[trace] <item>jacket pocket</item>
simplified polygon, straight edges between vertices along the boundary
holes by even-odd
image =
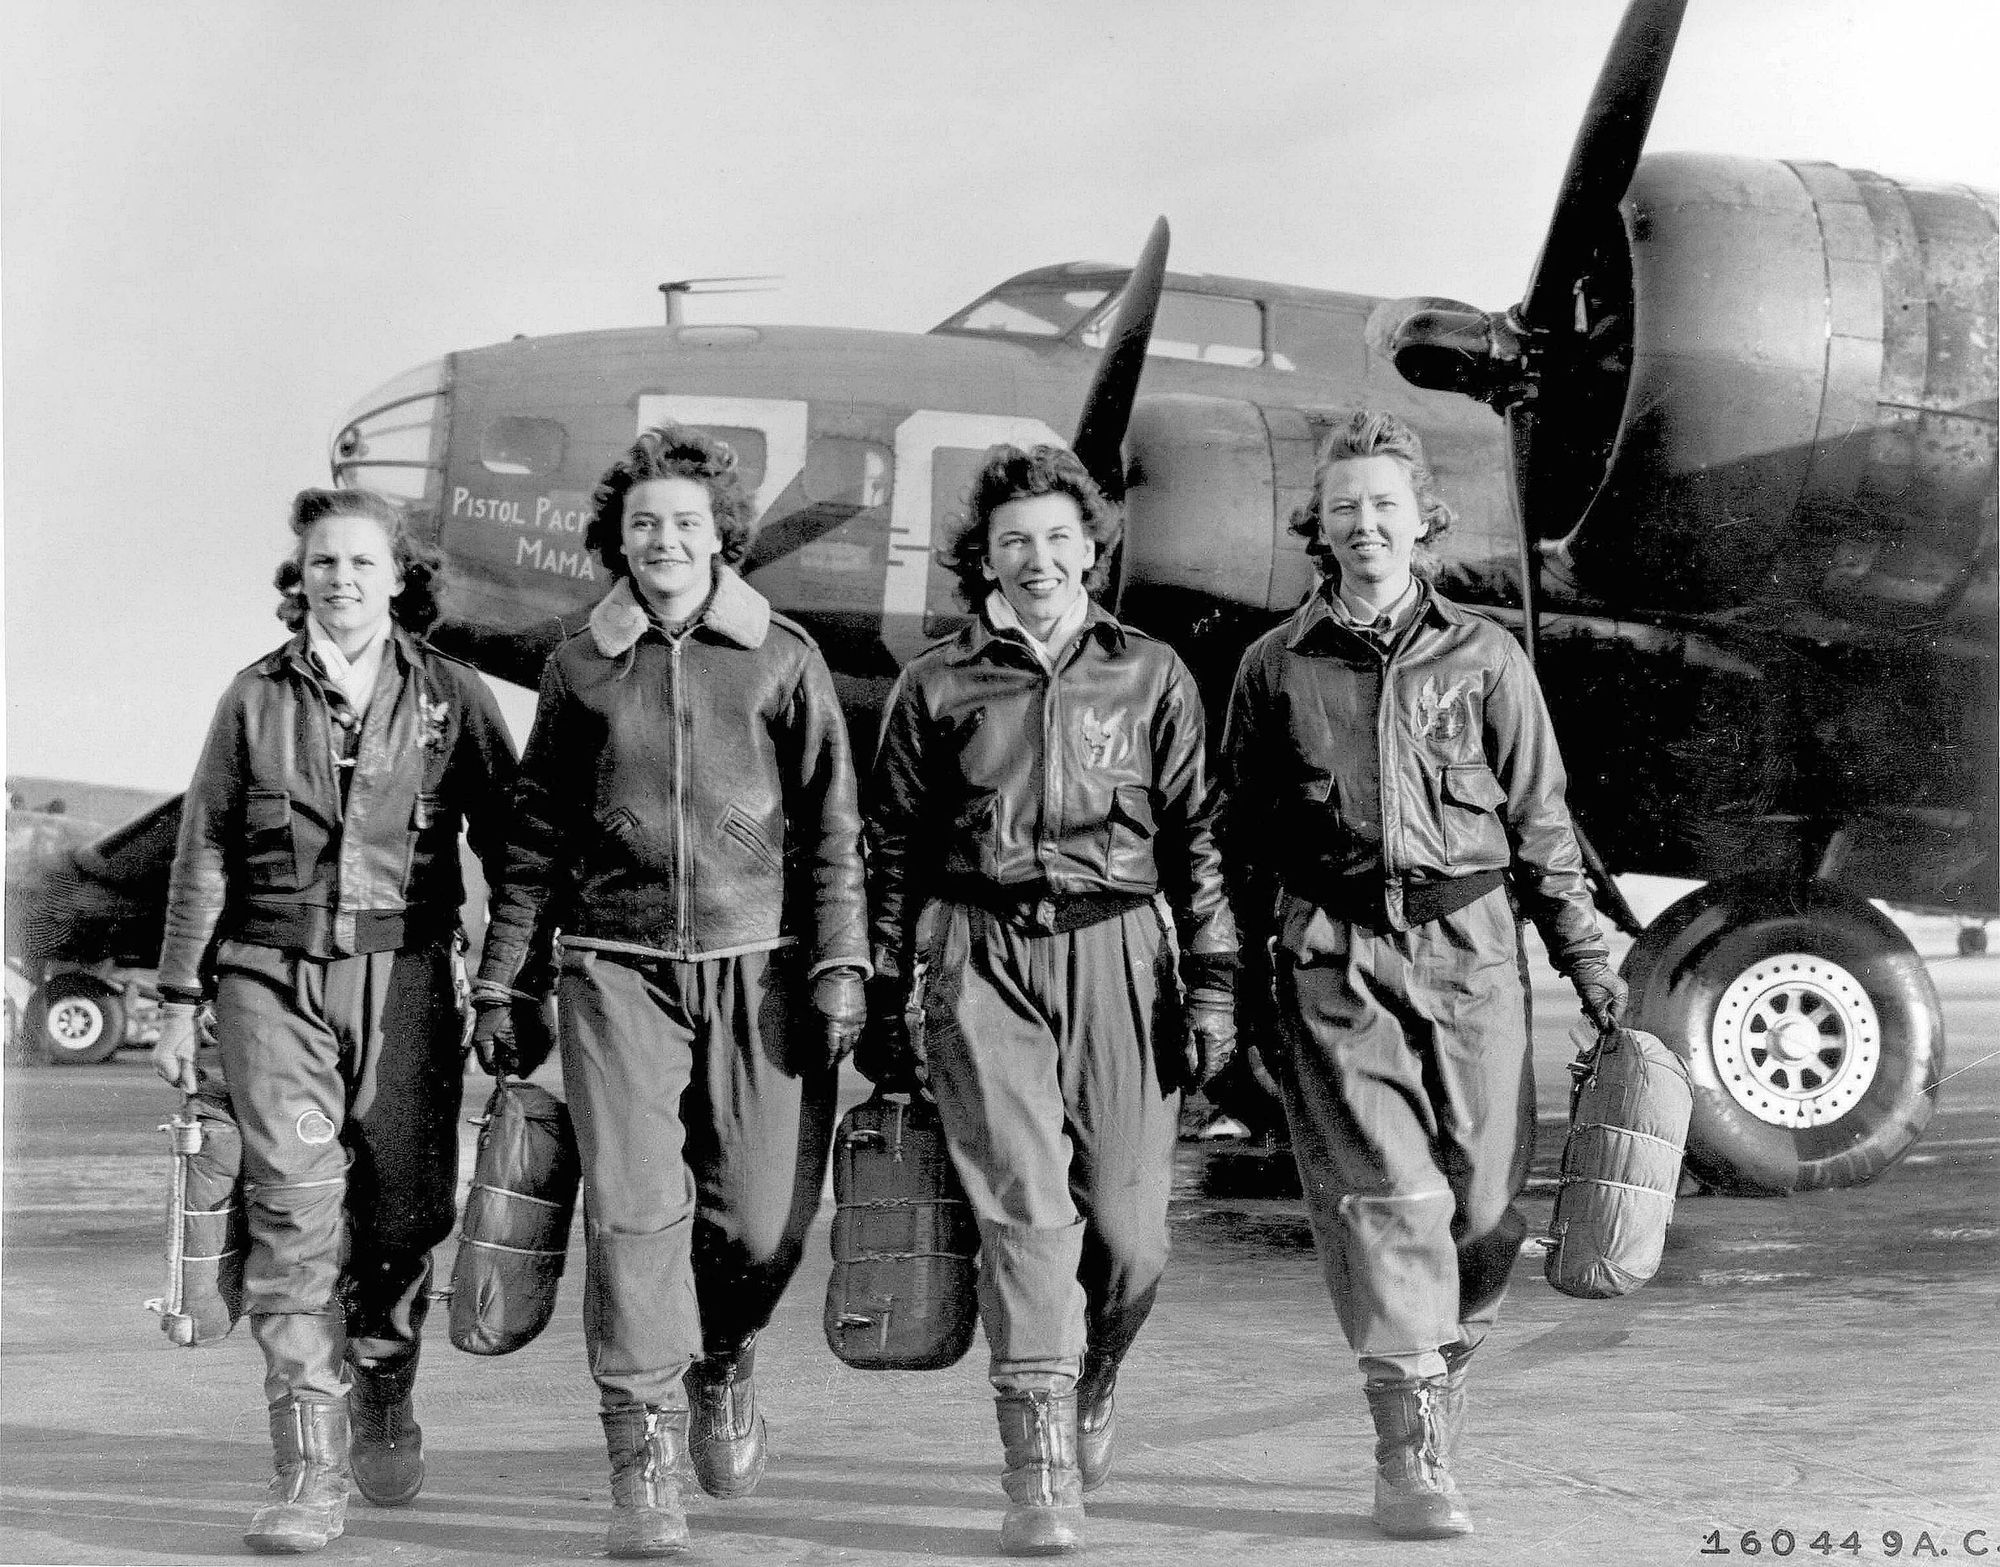
[[[723,833],[747,849],[767,867],[774,870],[782,869],[782,855],[752,818],[738,806],[732,804],[726,809],[720,825]]]
[[[406,901],[416,892],[416,883],[426,869],[427,853],[424,838],[441,819],[442,807],[440,796],[434,792],[419,792],[413,802],[408,835],[407,851],[401,888]]]
[[[1484,763],[1446,765],[1440,777],[1441,810],[1445,856],[1451,865],[1479,869],[1505,866],[1509,853],[1504,824],[1497,812],[1508,802],[1505,789]]]
[[[1294,788],[1279,797],[1275,819],[1263,823],[1257,831],[1267,835],[1275,866],[1288,855],[1311,856],[1323,852],[1338,840],[1341,817],[1338,794],[1331,777],[1302,777]]]
[[[251,891],[299,891],[302,882],[289,792],[281,790],[249,790],[244,806],[245,866]]]
[[[1112,795],[1107,822],[1104,873],[1109,882],[1151,891],[1157,880],[1152,843],[1156,830],[1151,789],[1143,784],[1118,785]]]
[[[637,854],[638,819],[630,808],[621,805],[600,811],[596,819],[601,839],[621,855],[633,856]]]
[[[945,875],[993,877],[997,864],[996,832],[997,828],[998,794],[990,791],[974,796],[960,808],[950,825],[946,856]]]

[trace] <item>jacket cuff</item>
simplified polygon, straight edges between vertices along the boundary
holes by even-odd
[[[838,969],[851,969],[864,980],[870,978],[875,971],[866,959],[858,956],[837,956],[824,959],[812,965],[808,972],[808,980],[815,980],[824,973]]]
[[[1192,952],[1182,954],[1180,969],[1184,989],[1191,994],[1198,990],[1219,991],[1233,994],[1234,976],[1238,966],[1238,956],[1234,951],[1210,953]]]

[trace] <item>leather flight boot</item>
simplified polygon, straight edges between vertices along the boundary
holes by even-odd
[[[1119,1365],[1115,1358],[1086,1354],[1081,1375],[1076,1384],[1079,1465],[1083,1492],[1088,1493],[1098,1489],[1109,1479],[1117,1425],[1115,1386]]]
[[[1081,1549],[1083,1541],[1082,1479],[1077,1456],[1077,1398],[1075,1392],[1019,1391],[998,1394],[996,1408],[1006,1461],[1002,1485],[1009,1502],[1001,1527],[1000,1543],[1003,1554],[1022,1556],[1060,1555]]]
[[[373,1505],[383,1507],[407,1506],[420,1492],[425,1476],[421,1429],[414,1416],[413,1390],[418,1366],[415,1351],[394,1365],[370,1367],[350,1361],[351,1388],[349,1406],[351,1430],[350,1468],[354,1486]]]
[[[343,1533],[348,1493],[348,1410],[343,1402],[306,1401],[290,1395],[270,1407],[269,1419],[275,1469],[267,1502],[256,1510],[243,1540],[254,1551],[266,1554],[306,1554],[318,1551]]]
[[[611,1466],[612,1518],[606,1538],[607,1555],[623,1559],[663,1557],[686,1549],[688,1530],[676,1470],[685,1442],[685,1411],[632,1404],[615,1410],[600,1410]]]
[[[708,1495],[725,1500],[750,1496],[761,1479],[767,1460],[765,1423],[755,1404],[753,1337],[731,1355],[707,1356],[691,1365],[683,1378],[689,1402],[687,1448],[696,1479]]]
[[[1471,1533],[1474,1525],[1448,1468],[1444,1451],[1443,1408],[1445,1377],[1367,1384],[1364,1389],[1377,1432],[1375,1497],[1372,1520],[1383,1533],[1393,1539],[1443,1539]]]

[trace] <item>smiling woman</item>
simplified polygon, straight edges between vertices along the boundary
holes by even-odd
[[[377,1506],[404,1506],[420,1491],[425,1473],[413,1394],[432,1248],[452,1229],[462,1073],[452,959],[463,897],[458,838],[465,828],[492,877],[515,759],[494,699],[472,670],[437,655],[420,637],[436,617],[435,558],[412,540],[398,505],[373,491],[306,489],[290,518],[297,545],[275,575],[291,640],[237,675],[220,703],[182,809],[159,966],[162,1019],[154,1067],[208,1116],[240,1129],[249,1236],[244,1305],[263,1357],[276,1475],[244,1538],[259,1552],[313,1552],[343,1531],[349,1479]],[[214,1047],[197,1052],[196,1009],[213,1006]]]
[[[688,1532],[675,1469],[684,1455],[710,1495],[740,1498],[757,1488],[767,1458],[754,1378],[755,1342],[798,1264],[827,1165],[839,1065],[861,1023],[866,954],[856,784],[831,675],[815,644],[731,569],[747,544],[751,508],[730,447],[694,427],[649,428],[597,485],[587,538],[616,583],[547,662],[475,991],[474,1049],[495,1074],[525,1071],[513,1025],[535,932],[560,919],[559,1011],[564,1080],[577,1124],[590,1233],[585,1334],[611,1468],[610,1555],[654,1557],[683,1546]]]

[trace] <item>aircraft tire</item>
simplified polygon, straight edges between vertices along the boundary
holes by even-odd
[[[42,1059],[52,1064],[79,1065],[107,1060],[123,1045],[128,1027],[123,997],[85,974],[58,974],[39,987],[29,1008],[28,1033]]]
[[[1632,992],[1632,1025],[1657,1035],[1687,1061],[1695,1094],[1685,1166],[1707,1186],[1743,1195],[1776,1195],[1865,1184],[1900,1158],[1930,1122],[1944,1054],[1941,1004],[1924,963],[1903,933],[1867,901],[1828,883],[1785,884],[1746,879],[1708,884],[1669,907],[1638,937],[1622,968]]]

